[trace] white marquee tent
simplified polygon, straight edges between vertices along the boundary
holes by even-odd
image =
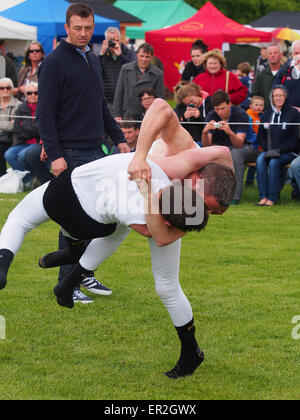
[[[0,11],[2,11],[15,6],[25,1],[26,0],[1,0],[0,3]]]
[[[14,56],[24,56],[24,52],[30,41],[37,40],[37,29],[35,26],[31,26],[27,25],[7,19],[1,16],[1,12],[7,9],[15,6],[21,3],[26,0],[0,0],[0,39],[6,40],[4,46],[5,50],[14,54]]]
[[[35,26],[31,26],[27,25],[7,19],[1,16],[0,17],[0,39],[13,40],[37,40],[37,29]]]

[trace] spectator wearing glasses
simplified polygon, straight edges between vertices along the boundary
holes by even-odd
[[[18,95],[21,100],[24,100],[25,98],[24,92],[27,84],[31,82],[38,82],[38,71],[39,67],[45,56],[45,54],[42,46],[39,42],[35,41],[28,47],[25,53],[25,65],[19,70],[18,79]]]
[[[4,155],[6,160],[14,170],[27,171],[31,171],[23,179],[25,187],[31,187],[32,185],[33,175],[29,166],[26,160],[26,149],[30,147],[30,145],[39,143],[40,139],[37,122],[35,117],[38,99],[38,83],[32,82],[25,87],[25,102],[20,105],[15,114],[14,127],[15,137],[15,145],[9,148]]]
[[[12,80],[9,78],[1,78],[0,81],[0,176],[3,176],[6,172],[6,161],[4,157],[4,153],[11,147],[13,141],[14,123],[14,115],[16,111],[21,104],[21,102],[13,96],[13,92],[14,86]]]
[[[139,121],[142,121],[146,113],[156,98],[157,97],[155,92],[154,89],[150,88],[151,87],[147,87],[140,91],[138,95],[139,100],[143,108],[143,112],[136,114],[131,115],[131,119]]]

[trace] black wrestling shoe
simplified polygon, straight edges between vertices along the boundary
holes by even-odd
[[[10,250],[6,249],[1,249],[0,252],[0,290],[4,289],[7,283],[7,276],[8,270],[13,260],[14,256],[14,255]]]
[[[60,286],[60,283],[56,285],[54,289],[54,293],[56,296],[57,303],[61,306],[67,307],[67,308],[71,309],[74,307],[73,292],[69,293],[64,293],[64,292]]]
[[[181,377],[185,377],[193,374],[196,369],[201,365],[204,360],[205,356],[204,352],[198,347],[196,353],[186,361],[180,359],[176,365],[173,369],[165,373],[166,376],[171,379],[177,379]]]

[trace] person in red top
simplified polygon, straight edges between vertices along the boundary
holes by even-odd
[[[206,72],[200,74],[194,79],[194,83],[201,85],[202,89],[208,92],[209,96],[212,96],[216,91],[221,89],[228,93],[233,105],[240,105],[247,97],[248,90],[232,72],[226,70],[227,63],[225,58],[220,50],[215,49],[206,53],[203,57],[203,64]]]

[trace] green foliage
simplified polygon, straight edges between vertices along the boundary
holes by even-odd
[[[273,11],[300,11],[300,0],[249,0],[245,2],[245,0],[212,0],[211,3],[227,16],[234,20],[244,24],[248,24],[257,19]],[[189,4],[199,10],[206,2],[205,0],[184,0]]]
[[[180,347],[176,332],[164,307],[155,292],[147,240],[132,232],[119,249],[96,273],[98,279],[113,289],[112,297],[92,296],[95,302],[90,305],[76,305],[73,311],[57,306],[52,290],[57,280],[57,270],[41,270],[37,264],[39,256],[56,248],[58,229],[53,222],[45,224],[28,235],[9,272],[7,287],[0,292],[0,315],[6,318],[6,340],[0,340],[0,400],[35,399],[166,400],[299,399],[300,379],[297,368],[300,355],[300,341],[292,339],[292,319],[299,314],[299,252],[300,248],[299,223],[299,204],[289,201],[290,187],[286,186],[281,204],[270,208],[258,208],[253,205],[258,199],[257,188],[245,189],[241,204],[230,208],[223,216],[212,216],[204,232],[188,234],[183,240],[180,278],[181,284],[193,307],[197,336],[200,346],[206,351],[206,360],[193,376],[172,382],[163,375],[164,371],[174,366],[179,356]],[[0,225],[2,226],[9,212],[24,195],[0,195]]]
[[[247,0],[245,3],[245,0],[211,0],[211,3],[227,16],[236,21],[243,24],[249,24],[255,20],[273,11],[300,11],[300,0]],[[208,0],[183,0],[187,3],[199,10]],[[106,0],[113,4],[115,0]],[[167,0],[159,0],[162,1],[169,1]]]

